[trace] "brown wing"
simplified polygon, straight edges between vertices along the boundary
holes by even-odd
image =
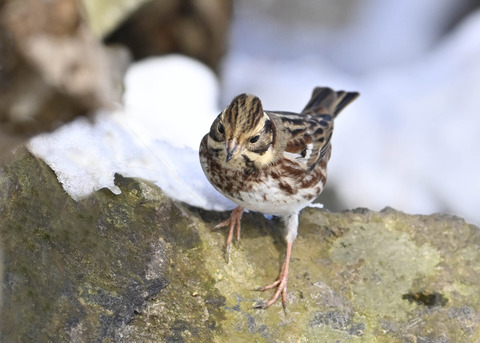
[[[330,158],[331,148],[330,142],[333,131],[334,123],[334,119],[339,112],[359,95],[360,93],[340,91],[336,92],[329,88],[316,87],[313,92],[310,100],[301,114],[285,112],[274,112],[282,121],[284,127],[288,132],[290,137],[285,150],[285,153],[299,162],[308,170],[312,170],[319,161]]]
[[[322,116],[319,118],[308,115],[298,115],[281,116],[284,127],[290,135],[289,140],[285,149],[287,156],[296,160],[306,167],[304,169],[311,169],[317,162],[320,159],[328,153],[329,142],[333,129],[333,118],[329,115]]]

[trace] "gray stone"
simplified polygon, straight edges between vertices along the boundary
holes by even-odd
[[[260,214],[246,213],[242,224],[242,242],[232,247],[231,261],[228,265],[224,259],[225,232],[210,229],[229,214],[203,211],[170,200],[156,186],[144,181],[116,176],[115,182],[123,192],[118,196],[104,189],[76,203],[63,191],[54,174],[43,162],[21,149],[14,159],[0,168],[0,271],[2,275],[0,341],[78,342],[478,342],[480,338],[480,233],[478,228],[454,216],[438,214],[427,216],[405,214],[389,208],[377,213],[366,209],[334,213],[313,209],[305,209],[300,216],[299,236],[294,245],[291,264],[287,310],[278,302],[266,310],[253,309],[254,305],[270,297],[272,292],[259,293],[253,289],[271,282],[276,278],[285,250],[279,219],[268,220]]]

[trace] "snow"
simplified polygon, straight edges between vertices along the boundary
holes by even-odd
[[[198,156],[198,147],[203,136],[209,129],[211,123],[219,112],[215,105],[218,94],[218,85],[214,75],[207,67],[189,58],[181,56],[170,56],[147,60],[132,66],[126,76],[125,106],[111,113],[104,112],[98,113],[93,123],[82,117],[62,127],[53,133],[39,135],[30,141],[29,148],[35,155],[43,159],[55,172],[67,193],[77,200],[86,197],[94,191],[103,188],[108,188],[117,195],[121,190],[114,184],[114,174],[118,173],[126,177],[136,177],[152,181],[174,199],[207,209],[222,210],[234,208],[234,204],[222,196],[209,184],[200,167]]]
[[[43,134],[32,139],[28,149],[46,161],[56,173],[65,190],[75,199],[80,199],[101,188],[107,187],[116,194],[120,191],[113,182],[115,172],[127,177],[137,177],[152,181],[173,198],[202,208],[219,210],[232,209],[235,205],[216,192],[203,175],[198,158],[198,146],[217,114],[237,93],[248,92],[259,95],[266,109],[295,111],[304,107],[315,85],[361,92],[361,97],[345,109],[337,120],[333,142],[334,149],[329,168],[329,184],[333,184],[343,202],[349,207],[367,207],[379,210],[387,205],[411,213],[452,212],[480,225],[479,197],[480,191],[480,157],[476,150],[480,145],[480,99],[477,94],[480,87],[480,11],[471,13],[451,33],[435,44],[447,12],[452,11],[450,1],[423,1],[422,6],[392,5],[386,13],[415,12],[405,33],[398,30],[402,23],[398,18],[387,24],[380,14],[374,11],[376,0],[370,0],[349,27],[332,35],[337,39],[344,35],[343,43],[328,53],[316,51],[294,57],[276,56],[283,47],[274,46],[272,54],[253,52],[260,43],[252,39],[251,51],[241,50],[246,41],[240,41],[238,30],[246,29],[241,23],[234,26],[232,50],[224,62],[220,94],[220,83],[204,65],[186,57],[175,55],[150,59],[132,65],[127,74],[124,104],[114,111],[98,113],[93,123],[85,119],[79,119],[50,134]],[[375,42],[386,40],[393,34],[398,36],[398,45],[388,49],[379,43],[376,51]],[[360,37],[376,35],[376,39],[364,38],[365,49],[361,49]],[[374,31],[392,25],[391,33]],[[330,38],[318,34],[326,45]],[[258,20],[258,25],[268,25],[267,20]],[[250,25],[251,30],[259,29]]]

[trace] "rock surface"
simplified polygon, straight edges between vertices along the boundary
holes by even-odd
[[[0,168],[0,271],[3,275],[0,299],[0,341],[8,342],[299,342],[480,342],[480,230],[459,218],[438,214],[429,216],[409,215],[388,208],[380,212],[361,209],[339,213],[331,213],[315,209],[305,209],[300,217],[299,236],[293,247],[287,312],[277,303],[267,310],[255,310],[253,306],[269,298],[272,294],[251,291],[276,279],[285,249],[278,220],[267,220],[260,214],[248,213],[244,215],[241,243],[232,248],[231,264],[225,263],[223,251],[226,232],[210,229],[229,214],[208,212],[171,201],[156,187],[147,182],[117,176],[116,182],[123,192],[118,196],[104,189],[77,203],[65,194],[54,173],[42,162],[21,149],[13,160]]]
[[[151,0],[104,0],[100,1],[94,0],[81,0],[85,7],[90,26],[98,37],[103,37],[113,30],[133,12],[146,2],[153,1]]]
[[[141,6],[122,23],[106,36],[106,44],[122,44],[130,50],[135,60],[143,59],[143,58],[171,53],[177,53],[192,57],[202,62],[218,73],[221,60],[227,49],[230,21],[233,0],[151,0]]]
[[[52,0],[48,1],[26,0],[0,0],[0,127],[0,159],[6,157],[12,149],[39,133],[53,130],[79,116],[89,116],[98,109],[114,109],[121,100],[123,89],[123,77],[132,57],[136,59],[172,53],[181,53],[198,59],[216,71],[226,50],[232,5],[232,0],[206,0],[202,1],[182,0],[128,0],[122,1],[108,0]],[[112,46],[104,46],[103,38]]]
[[[78,116],[88,115],[95,110],[108,107],[120,99],[122,90],[119,84],[129,59],[127,52],[119,48],[107,50],[92,32],[87,23],[81,3],[77,0],[56,0],[48,1],[26,0],[22,1],[4,0],[0,2],[0,93],[0,155],[39,132],[50,131]]]

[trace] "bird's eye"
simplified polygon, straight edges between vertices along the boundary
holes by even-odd
[[[224,132],[224,127],[221,122],[220,124],[219,122],[217,129],[220,134],[224,134],[225,130]]]
[[[258,135],[255,136],[250,139],[250,143],[255,143],[259,140],[260,136]]]

